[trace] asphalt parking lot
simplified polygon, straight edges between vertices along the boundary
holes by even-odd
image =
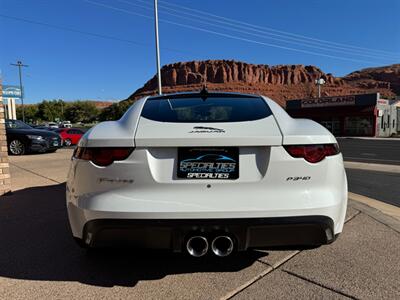
[[[337,138],[340,147],[344,157],[345,161],[354,161],[368,163],[389,164],[396,165],[400,165],[400,139],[398,138],[387,139],[373,138]]]
[[[400,207],[400,139],[392,138],[393,139],[367,138],[337,138],[338,142],[344,158],[346,162],[346,169],[349,187],[349,191],[379,200],[386,203]]]
[[[400,173],[383,172],[368,170],[350,169],[346,170],[348,180],[349,190],[352,192],[370,197],[386,203],[400,207]]]
[[[400,221],[364,204],[350,199],[344,231],[335,243],[312,250],[292,250],[278,251],[254,250],[223,259],[209,257],[198,259],[166,252],[141,252],[130,249],[121,249],[87,252],[77,247],[71,237],[65,207],[65,182],[72,149],[62,149],[52,154],[10,157],[13,194],[0,199],[0,232],[2,239],[0,246],[0,295],[5,299],[82,298],[171,299],[256,299],[263,298],[280,299],[295,298],[299,299],[322,298],[378,299],[395,299],[400,297]]]

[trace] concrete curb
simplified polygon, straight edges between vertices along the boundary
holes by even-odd
[[[400,233],[400,208],[389,204],[387,204],[375,199],[349,192],[349,206],[358,210],[362,212],[383,224],[389,227],[398,233]]]
[[[398,136],[390,137],[358,137],[354,136],[356,137],[347,136],[349,137],[336,137],[336,139],[351,139],[368,140],[383,140],[396,141],[400,141],[400,138]]]
[[[367,163],[348,161],[344,161],[344,165],[346,169],[354,169],[365,170],[382,172],[395,173],[400,173],[400,165],[377,164],[375,163]]]

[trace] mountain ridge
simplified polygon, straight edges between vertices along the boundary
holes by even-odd
[[[296,65],[277,65],[273,66],[258,64],[250,64],[245,62],[230,60],[207,60],[199,61],[179,62],[163,66],[161,70],[163,93],[169,93],[199,90],[206,83],[208,90],[262,94],[271,98],[284,107],[286,100],[302,98],[317,97],[317,89],[314,80],[322,77],[326,83],[322,88],[322,96],[342,95],[379,92],[386,97],[394,97],[396,93],[400,95],[400,64],[359,70],[342,77],[335,77],[330,73],[326,73],[314,66]],[[134,100],[144,96],[157,94],[157,77],[154,76],[126,100]]]

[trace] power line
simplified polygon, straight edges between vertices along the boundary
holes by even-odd
[[[247,42],[271,47],[293,51],[308,54],[330,58],[348,61],[366,63],[370,64],[371,61],[362,60],[327,54],[300,49],[269,43],[263,42],[241,37],[236,36],[211,30],[193,26],[172,21],[160,19],[160,21],[165,23],[187,28],[190,29],[204,32],[228,38]],[[152,17],[124,9],[89,0],[82,0],[94,5],[101,6],[113,10],[133,15],[140,16],[145,18],[152,19]]]
[[[110,9],[117,11],[123,12],[142,17],[153,20],[153,17],[151,16],[142,14],[124,9],[113,6],[98,2],[90,0],[81,0],[88,3],[94,5]]]
[[[230,22],[223,21],[212,19],[213,22],[216,22],[239,28],[243,28],[255,32],[261,33],[265,35],[270,35],[268,38],[276,40],[283,40],[278,38],[272,38],[271,36],[278,37],[283,38],[285,42],[297,44],[302,45],[308,47],[312,47],[316,48],[345,53],[349,52],[353,52],[358,55],[373,57],[378,57],[384,59],[400,59],[400,53],[394,53],[389,55],[382,53],[377,53],[382,50],[377,50],[365,48],[356,47],[357,49],[353,46],[340,46],[332,45],[337,43],[328,41],[324,42],[316,39],[304,37],[305,38],[300,38],[300,35],[295,35],[299,37],[292,37],[290,33],[280,34],[269,32],[265,30],[255,29],[250,26],[246,26],[240,25]],[[189,14],[194,17],[196,22],[200,18],[210,20],[210,18],[205,17],[193,14]],[[175,10],[181,14],[183,13],[188,15],[188,13]],[[172,9],[167,7],[161,6],[165,9],[171,10]],[[371,54],[365,54],[366,49]],[[326,47],[333,48],[331,49],[326,49]],[[144,2],[140,0],[136,0],[136,1]],[[261,36],[259,35],[252,34],[256,36]]]
[[[262,38],[274,40],[279,41],[286,43],[294,44],[306,47],[328,51],[342,53],[350,55],[354,55],[367,57],[384,60],[391,61],[393,58],[386,57],[381,55],[372,54],[358,53],[362,50],[339,50],[344,48],[332,46],[322,46],[311,44],[308,42],[300,41],[302,42],[294,41],[290,41],[295,38],[286,37],[282,35],[256,30],[258,32],[262,32],[263,35],[251,32],[248,31],[248,28],[244,28],[247,30],[236,29],[222,25],[215,24],[205,21],[199,20],[199,18],[210,20],[210,18],[200,16],[196,16],[192,14],[184,12],[180,12],[180,14],[173,13],[164,11],[159,11],[165,14],[170,15],[176,17],[200,23],[217,27],[227,30],[234,31],[245,34]],[[145,6],[128,1],[124,0],[117,0],[117,1],[152,11],[152,7]],[[222,23],[241,28],[245,27],[240,25],[239,26],[228,22],[221,22],[217,20],[218,23]],[[167,9],[178,12],[178,10],[163,7],[163,9]],[[278,38],[264,35],[270,35],[284,37],[282,38]],[[192,16],[197,18],[186,17],[181,14]],[[137,0],[136,1],[143,2],[145,1]],[[299,38],[294,40],[300,40]],[[334,48],[340,48],[337,50]],[[214,20],[210,21],[213,22]]]
[[[376,49],[367,48],[348,44],[319,39],[303,35],[297,34],[268,27],[256,25],[246,22],[240,21],[233,19],[213,14],[200,10],[187,7],[180,5],[167,2],[162,0],[160,1],[163,5],[167,5],[179,8],[198,13],[216,18],[225,20],[233,22],[251,27],[280,33],[309,40],[317,42],[325,43],[342,46],[357,49],[385,53],[389,55],[394,55],[398,56],[400,54],[394,52]],[[138,1],[143,2],[145,1],[139,0],[135,0]]]
[[[124,42],[132,44],[143,47],[153,47],[153,45],[136,41],[125,39],[107,35],[96,33],[84,31],[59,25],[42,22],[37,21],[19,17],[12,16],[8,15],[0,14],[0,17],[16,21],[18,21],[38,25],[55,29],[63,31],[66,31],[99,38],[113,40],[121,42]],[[188,54],[194,54],[189,52],[188,52],[177,49],[163,47],[162,49],[167,51]]]

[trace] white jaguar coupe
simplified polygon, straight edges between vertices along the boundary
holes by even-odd
[[[199,257],[209,253],[222,257],[237,251],[255,248],[298,247],[315,247],[333,242],[342,230],[347,206],[347,181],[342,157],[335,138],[328,130],[313,121],[302,119],[292,119],[278,104],[264,96],[208,92],[204,90],[197,93],[185,93],[148,97],[136,101],[120,120],[100,123],[86,133],[80,141],[73,155],[66,190],[68,214],[73,236],[81,246],[88,247],[128,244],[134,247],[168,249],[178,252],[188,252],[191,256]]]

